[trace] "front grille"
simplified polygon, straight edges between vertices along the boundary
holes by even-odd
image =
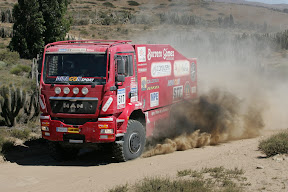
[[[59,113],[78,114],[95,114],[97,106],[98,100],[97,98],[78,98],[80,99],[75,98],[51,97],[50,100],[50,105],[53,113]]]

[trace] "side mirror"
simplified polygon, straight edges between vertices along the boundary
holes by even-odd
[[[124,74],[125,72],[125,64],[123,59],[119,59],[121,60],[117,60],[117,70],[118,74]]]
[[[124,82],[125,80],[125,75],[119,75],[118,73],[117,80],[119,82]]]

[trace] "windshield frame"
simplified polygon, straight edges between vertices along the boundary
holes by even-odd
[[[106,84],[108,79],[107,77],[108,71],[108,67],[107,52],[96,52],[82,53],[84,52],[78,53],[79,52],[71,53],[50,52],[46,52],[45,54],[45,58],[43,66],[43,82],[46,84],[80,84],[78,85],[97,84],[102,85]],[[93,63],[97,61],[90,59],[92,63],[89,63],[90,69],[92,66],[93,70],[87,70],[92,73],[94,72],[94,75],[87,75],[89,76],[81,75],[73,75],[71,74],[65,75],[58,72],[58,66],[59,64],[62,68],[62,72],[64,72],[64,64],[63,64],[66,60],[63,58],[68,57],[77,58],[77,59],[76,64],[80,59],[85,59],[86,55],[87,57],[87,58],[100,56],[102,57],[98,57],[103,60],[103,63]],[[57,66],[57,74],[53,75],[48,75],[47,72],[49,73],[49,68],[47,62],[48,59],[52,59],[53,56],[58,56],[62,58],[56,58]],[[83,65],[84,61],[80,61],[78,65],[79,69],[84,66],[87,67],[88,65],[89,64]],[[96,70],[97,65],[101,68],[101,73],[103,74],[97,74]],[[77,57],[82,56],[85,55],[83,58],[79,58]],[[105,66],[105,72],[104,70],[103,65]],[[79,70],[75,70],[76,72],[78,71],[79,73]],[[49,79],[53,79],[54,80],[49,80]]]

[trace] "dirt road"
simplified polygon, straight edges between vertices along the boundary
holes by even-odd
[[[222,144],[215,146],[207,146],[203,148],[198,148],[185,151],[178,151],[171,154],[161,155],[148,158],[141,158],[131,161],[123,163],[115,163],[112,159],[100,153],[87,153],[79,157],[78,160],[66,162],[60,164],[52,160],[47,154],[46,144],[36,143],[28,143],[28,147],[20,147],[12,154],[5,155],[8,162],[0,163],[0,192],[14,192],[19,191],[24,192],[28,191],[32,192],[47,191],[106,191],[116,185],[135,182],[147,176],[175,176],[178,170],[189,169],[197,170],[207,167],[217,167],[222,166],[226,168],[242,168],[245,172],[244,176],[251,185],[247,187],[247,191],[288,191],[288,160],[276,161],[271,158],[263,158],[263,154],[257,150],[258,141],[277,131],[265,131],[263,136],[251,139],[240,140]]]

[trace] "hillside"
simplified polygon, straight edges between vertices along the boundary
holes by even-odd
[[[142,31],[146,31],[163,24],[175,25],[179,25],[190,28],[208,27],[211,28],[220,28],[219,19],[224,20],[232,15],[234,20],[234,30],[240,32],[273,32],[282,31],[288,28],[288,14],[280,11],[261,6],[250,6],[253,4],[237,4],[217,2],[212,2],[200,0],[185,1],[167,0],[157,0],[153,1],[145,0],[130,1],[122,0],[115,1],[109,0],[88,1],[84,0],[72,0],[68,10],[70,16],[73,18],[74,22],[70,32],[71,36],[78,38],[115,39],[123,38],[128,39]],[[3,12],[8,9],[12,10],[14,4],[17,0],[7,0],[0,2],[0,11]],[[0,26],[9,32],[6,33],[11,33],[12,23],[3,22]],[[266,29],[262,31],[263,25],[267,25]],[[1,42],[5,41],[6,45],[8,40],[0,39]]]

